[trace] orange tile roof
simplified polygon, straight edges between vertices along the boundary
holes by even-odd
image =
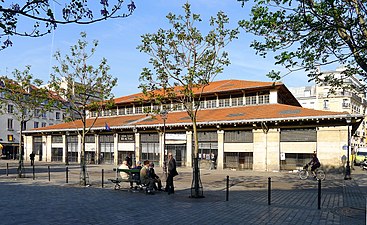
[[[208,109],[198,111],[197,120],[198,124],[207,124],[245,122],[257,122],[274,120],[278,121],[284,119],[296,119],[319,118],[327,118],[332,117],[345,116],[348,112],[335,112],[315,110],[306,108],[281,104],[267,104],[263,105],[241,106],[238,107]],[[113,129],[137,127],[144,127],[161,126],[163,122],[162,118],[158,115],[153,118],[144,114],[138,115],[129,115],[110,117],[102,117],[98,118],[94,126],[94,129],[105,129],[105,125],[106,123]],[[180,112],[169,112],[165,125],[170,126],[190,125],[191,121],[186,111],[182,111]],[[45,131],[71,129],[81,128],[81,121],[76,121],[35,129],[32,131]],[[88,119],[87,125],[88,127],[92,123],[93,119]]]
[[[214,81],[204,88],[203,94],[223,92],[226,92],[236,90],[241,90],[255,88],[273,87],[278,86],[284,86],[284,84],[280,82],[262,82],[258,81],[236,80],[222,80],[220,81]],[[115,103],[116,104],[133,102],[138,100],[140,98],[144,99],[145,98],[146,98],[143,93],[136,93],[138,94],[134,94],[117,98],[114,99]],[[201,90],[197,88],[193,90],[195,94],[200,94]],[[175,88],[175,91],[178,93],[181,88],[180,86]],[[155,91],[158,92],[162,92],[159,90]]]

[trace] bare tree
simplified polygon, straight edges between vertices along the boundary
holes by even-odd
[[[155,74],[148,68],[144,68],[140,78],[141,82],[140,87],[147,96],[158,104],[165,104],[171,101],[181,103],[191,119],[194,136],[195,147],[193,155],[194,165],[193,170],[193,176],[192,197],[197,198],[203,197],[198,164],[198,147],[197,122],[197,115],[200,105],[201,95],[206,87],[217,75],[223,71],[223,67],[229,64],[228,54],[222,49],[232,40],[238,36],[238,29],[228,29],[224,27],[229,23],[228,17],[222,12],[218,12],[216,17],[211,17],[209,23],[211,29],[204,37],[195,24],[202,21],[200,15],[192,13],[190,4],[186,3],[183,7],[185,15],[175,15],[170,13],[166,16],[173,28],[168,30],[159,29],[157,33],[153,34],[146,34],[142,36],[142,44],[137,48],[142,52],[147,53],[150,57],[149,63],[151,63],[155,71]]]
[[[58,50],[55,56],[56,60],[61,64],[53,67],[55,73],[51,75],[50,87],[59,95],[65,99],[64,106],[67,110],[68,115],[67,120],[75,123],[75,128],[78,128],[82,123],[82,129],[75,129],[82,138],[81,159],[81,184],[87,186],[86,175],[85,140],[86,135],[91,129],[98,118],[98,116],[103,109],[111,106],[113,96],[111,92],[112,88],[116,86],[117,80],[108,73],[110,68],[107,63],[107,59],[103,58],[98,66],[88,65],[88,61],[94,54],[98,45],[98,41],[93,41],[91,49],[88,49],[88,43],[86,40],[87,35],[81,32],[81,38],[76,45],[72,46],[70,55],[62,56]],[[97,116],[92,121],[87,123],[87,110],[95,112]]]

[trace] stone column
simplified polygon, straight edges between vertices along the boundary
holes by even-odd
[[[135,150],[134,148],[135,154],[135,162],[137,162],[141,160],[141,155],[140,140],[140,133],[135,133],[135,142],[134,146]]]
[[[193,138],[192,131],[186,131],[186,148],[187,152],[186,156],[187,160],[186,165],[188,167],[192,167],[192,156],[193,152],[192,154],[193,148],[192,150],[193,146]]]
[[[30,154],[33,150],[33,136],[23,136],[24,138],[24,160],[29,161],[27,160],[31,161],[30,160],[29,156]]]
[[[95,158],[96,164],[100,164],[100,150],[99,135],[97,134],[95,134]]]
[[[44,140],[45,140],[45,158],[46,162],[51,162],[52,152],[52,137],[51,135],[47,135]]]
[[[218,147],[217,164],[217,169],[219,169],[223,170],[224,152],[224,132],[223,130],[219,130],[217,131],[218,137]]]
[[[113,134],[114,136],[114,165],[118,165],[118,133]]]
[[[66,163],[67,161],[68,149],[67,136],[65,133],[63,136],[62,134],[63,144],[63,149],[62,162]]]
[[[78,141],[78,146],[77,144],[78,148],[78,163],[82,162],[81,161],[81,157],[82,145],[82,136],[78,134],[78,139],[77,137]]]
[[[160,162],[159,164],[162,168],[163,166],[164,159],[165,153],[165,139],[163,133],[164,132],[159,132],[159,141],[160,157]]]
[[[252,130],[254,135],[253,140],[254,147],[253,156],[253,170],[262,171],[279,171],[280,167],[280,137],[278,129],[271,129],[266,133],[261,129]]]

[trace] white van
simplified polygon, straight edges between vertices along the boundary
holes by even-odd
[[[363,148],[357,148],[356,152],[355,163],[356,165],[360,165],[362,162],[366,160],[367,162],[367,148],[365,147],[361,147]]]

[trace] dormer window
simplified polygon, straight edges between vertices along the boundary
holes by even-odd
[[[183,107],[181,103],[177,103],[173,105],[173,111],[180,111],[184,108]]]
[[[125,115],[125,108],[123,107],[121,108],[119,108],[118,113],[118,115]]]
[[[253,105],[257,104],[256,97],[258,96],[246,96],[246,105]]]
[[[219,107],[229,107],[230,105],[230,99],[226,98],[228,99],[219,99]]]
[[[128,115],[129,114],[133,114],[133,107],[129,107],[127,108],[126,109],[126,114]]]
[[[259,98],[259,104],[267,104],[271,101],[270,100],[269,94],[264,94],[266,95],[260,95]]]
[[[208,100],[207,103],[207,108],[216,108],[217,106],[217,100],[215,99],[211,100]]]
[[[151,106],[144,106],[143,109],[143,113],[150,113],[151,111]]]
[[[205,109],[205,101],[200,101],[200,107],[201,109]]]
[[[135,113],[138,114],[142,114],[143,112],[143,108],[141,107],[135,107]]]
[[[243,105],[243,97],[235,97],[237,98],[232,98],[232,106],[238,106]]]

